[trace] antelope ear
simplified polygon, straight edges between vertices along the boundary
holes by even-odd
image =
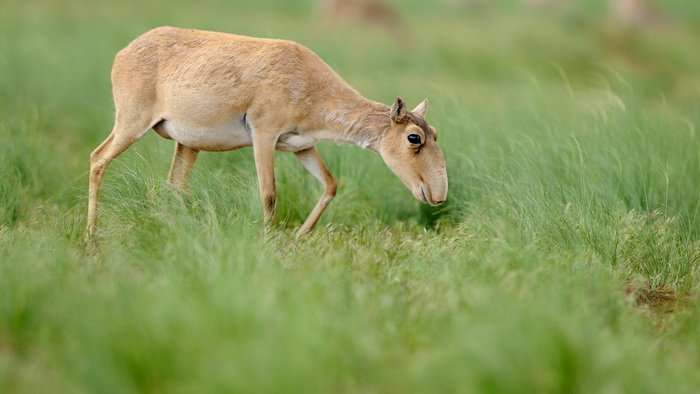
[[[391,108],[390,113],[390,117],[393,122],[397,123],[401,123],[404,119],[406,115],[406,107],[405,103],[401,97],[397,97]]]
[[[425,118],[428,108],[428,102],[427,98],[426,98],[411,111],[413,113]]]

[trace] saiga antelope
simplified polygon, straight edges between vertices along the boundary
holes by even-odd
[[[647,28],[652,28],[666,26],[670,26],[671,22],[667,15],[662,10],[651,3],[643,0],[610,0],[610,4],[609,13],[614,21],[626,27]]]
[[[397,38],[403,38],[407,32],[407,28],[402,22],[398,12],[389,4],[381,0],[323,0],[324,15],[326,19],[335,24],[344,22],[361,23],[385,27],[392,34]]]
[[[294,152],[301,163],[325,188],[322,196],[298,232],[300,236],[311,230],[336,193],[336,182],[325,166],[315,146],[321,140],[353,143],[380,154],[388,166],[404,183],[418,200],[435,205],[442,203],[446,197],[448,184],[444,156],[437,144],[437,132],[424,119],[428,106],[426,99],[410,112],[401,98],[397,98],[391,107],[365,99],[348,84],[329,66],[310,50],[295,42],[160,26],[138,37],[116,55],[111,74],[116,115],[112,133],[91,154],[87,224],[88,238],[95,234],[98,191],[104,171],[111,161],[152,129],[164,138],[175,140],[175,150],[167,181],[179,189],[188,189],[188,178],[199,151],[225,151],[252,146],[266,223],[273,217],[275,204],[275,180],[273,156],[275,150]]]

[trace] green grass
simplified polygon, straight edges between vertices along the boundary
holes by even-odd
[[[508,393],[531,392],[696,392],[700,386],[700,141],[698,136],[700,88],[699,8],[681,0],[663,2],[680,27],[661,34],[617,31],[601,20],[603,1],[585,2],[568,15],[543,14],[506,1],[486,8],[453,7],[437,2],[397,2],[412,32],[412,45],[403,47],[376,28],[323,30],[311,1],[95,2],[41,0],[30,2],[10,1],[0,14],[0,392],[481,392]],[[314,233],[298,242],[293,237],[322,190],[288,153],[277,155],[278,215],[275,227],[264,230],[251,151],[202,154],[193,173],[191,196],[174,196],[164,181],[173,145],[151,133],[111,165],[104,180],[100,209],[102,242],[99,256],[89,255],[83,247],[89,153],[110,131],[113,114],[108,76],[113,55],[137,34],[162,23],[297,40],[316,51],[367,97],[389,103],[398,94],[414,104],[427,96],[448,164],[450,188],[447,204],[434,208],[419,204],[375,154],[352,147],[322,144],[319,150],[339,182],[339,193]]]

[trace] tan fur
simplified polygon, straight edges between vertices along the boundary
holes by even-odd
[[[334,24],[343,23],[362,23],[372,25],[381,26],[385,28],[399,39],[408,34],[408,30],[401,20],[398,12],[389,4],[382,0],[323,0],[323,8],[325,19]]]
[[[662,12],[659,8],[648,2],[643,0],[610,0],[610,14],[613,20],[625,27],[646,28],[651,28],[664,27],[672,24],[666,14]]]
[[[98,191],[102,176],[109,163],[152,128],[163,137],[177,141],[168,181],[178,188],[187,189],[189,175],[199,151],[224,151],[252,146],[266,222],[274,215],[275,197],[274,150],[293,151],[304,167],[324,185],[324,194],[298,233],[303,235],[312,229],[336,193],[336,183],[314,146],[318,141],[327,140],[353,143],[377,152],[419,200],[434,204],[444,202],[447,191],[447,177],[443,155],[437,144],[435,130],[423,121],[428,101],[423,102],[411,113],[399,97],[392,108],[364,98],[309,49],[290,41],[254,38],[229,34],[165,27],[160,27],[141,35],[116,55],[112,71],[113,93],[116,111],[114,128],[105,141],[92,152],[87,225],[89,238],[95,233]],[[411,145],[406,138],[410,133],[421,134],[421,146]]]

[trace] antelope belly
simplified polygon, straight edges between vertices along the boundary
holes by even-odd
[[[252,145],[252,139],[244,123],[242,116],[223,124],[214,126],[210,125],[200,125],[188,123],[184,121],[165,119],[162,126],[170,138],[190,148],[205,151],[222,151],[231,150]]]

